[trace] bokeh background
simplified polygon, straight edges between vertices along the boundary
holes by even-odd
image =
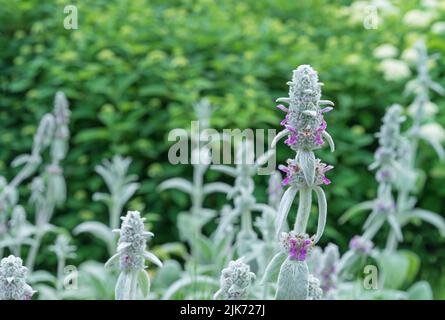
[[[378,129],[386,107],[396,102],[408,107],[413,98],[403,95],[405,84],[415,75],[410,48],[419,37],[426,37],[428,51],[442,54],[430,70],[433,79],[445,86],[445,1],[421,0],[396,1],[264,0],[91,0],[87,1],[25,0],[0,0],[0,174],[9,179],[16,172],[8,166],[14,157],[30,149],[38,119],[51,108],[56,90],[64,90],[70,102],[72,111],[70,152],[64,164],[68,187],[68,200],[64,209],[58,211],[53,222],[70,230],[82,221],[108,219],[106,207],[92,200],[92,193],[106,190],[102,180],[94,171],[95,165],[115,154],[133,157],[131,172],[138,175],[142,186],[130,204],[131,209],[143,211],[149,217],[156,244],[177,240],[176,215],[190,206],[187,196],[175,191],[159,193],[155,187],[165,179],[176,176],[191,177],[191,166],[172,166],[167,160],[169,129],[189,128],[193,113],[192,104],[206,95],[216,108],[211,123],[214,128],[279,128],[281,113],[275,109],[275,98],[286,95],[291,71],[300,64],[311,64],[319,73],[325,98],[336,102],[336,110],[328,115],[329,130],[338,145],[334,154],[322,150],[319,157],[336,166],[330,175],[332,184],[326,188],[329,206],[327,229],[321,243],[335,242],[345,250],[351,237],[359,232],[365,216],[357,217],[344,226],[337,220],[350,206],[375,197],[376,189],[373,173],[368,171],[376,145],[374,134]],[[403,247],[414,251],[421,257],[422,267],[418,278],[431,281],[436,298],[445,298],[445,241],[431,225],[407,226]],[[425,186],[419,197],[419,206],[445,215],[445,163],[440,163],[430,146],[422,145],[418,164],[428,174]],[[106,247],[99,241],[86,235],[75,239],[78,249],[77,262],[89,259],[106,260]],[[74,4],[78,7],[79,30],[67,30],[63,28],[64,6]],[[368,4],[377,4],[380,21],[376,29],[366,29],[362,23]],[[445,126],[445,98],[431,95],[438,109],[437,121]],[[266,201],[267,177],[257,177],[256,194],[259,201]],[[45,252],[39,256],[38,264],[54,268],[54,256]],[[223,195],[209,197],[207,206],[219,207],[227,201]],[[278,150],[278,162],[284,162],[290,152],[282,145]],[[209,181],[224,179],[233,181],[210,171],[207,176]],[[28,195],[25,186],[22,191],[24,200]]]

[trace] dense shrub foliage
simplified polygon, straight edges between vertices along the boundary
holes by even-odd
[[[131,171],[138,174],[141,187],[127,208],[148,213],[150,229],[156,234],[154,244],[177,240],[176,215],[190,206],[189,199],[179,192],[159,192],[156,186],[168,178],[178,176],[191,177],[191,166],[172,166],[167,160],[169,129],[188,128],[193,117],[192,104],[205,95],[217,108],[210,122],[213,128],[278,128],[279,118],[273,107],[275,97],[287,96],[283,85],[290,76],[289,71],[301,64],[310,63],[323,77],[325,98],[336,102],[336,111],[330,115],[331,134],[336,140],[337,152],[321,151],[320,157],[336,167],[329,177],[336,184],[327,195],[329,203],[327,228],[320,244],[335,240],[341,247],[346,247],[351,237],[359,233],[364,217],[357,217],[348,225],[339,225],[338,218],[352,205],[375,197],[376,184],[367,167],[372,161],[376,144],[373,134],[377,132],[386,107],[394,103],[409,104],[411,99],[401,94],[411,75],[391,71],[391,60],[381,56],[382,45],[390,44],[398,50],[393,58],[409,66],[407,51],[421,35],[426,35],[428,50],[442,55],[429,72],[434,80],[445,86],[445,35],[438,22],[445,20],[445,7],[423,10],[430,13],[429,21],[411,18],[407,13],[419,7],[419,1],[399,1],[396,13],[382,11],[383,20],[376,29],[367,30],[349,1],[335,2],[326,0],[308,1],[267,0],[260,1],[162,0],[78,1],[79,30],[64,30],[63,25],[65,1],[0,0],[0,91],[0,174],[9,179],[15,173],[8,170],[9,164],[17,155],[30,149],[38,119],[51,108],[55,91],[64,90],[71,104],[70,151],[64,163],[68,192],[66,207],[56,212],[54,223],[71,230],[81,222],[92,220],[107,221],[107,207],[91,199],[93,192],[107,189],[93,167],[115,154],[133,157]],[[444,287],[445,279],[437,281],[437,275],[445,273],[444,239],[436,232],[422,232],[430,226],[409,226],[405,231],[405,246],[422,256],[422,279],[435,279],[433,285]],[[445,164],[439,162],[430,147],[419,155],[419,165],[426,173],[425,187],[419,197],[420,206],[444,215],[445,181]],[[90,258],[106,261],[107,247],[92,237],[83,234],[76,239],[78,262]],[[267,177],[257,177],[256,198],[266,200]],[[432,96],[439,109],[436,119],[445,126],[445,99]],[[206,199],[206,207],[220,207],[226,201],[224,196],[216,194]],[[53,255],[43,252],[36,263],[55,269]],[[278,146],[278,162],[285,163],[286,147]],[[208,172],[208,181],[224,178],[219,173]],[[152,251],[162,256],[161,247]],[[444,298],[444,291],[435,293]]]

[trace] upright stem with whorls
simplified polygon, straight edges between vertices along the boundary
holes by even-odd
[[[306,230],[310,214],[312,199],[312,190],[308,187],[300,189],[299,194],[299,204],[295,223],[294,227],[294,231],[298,233],[306,233]]]

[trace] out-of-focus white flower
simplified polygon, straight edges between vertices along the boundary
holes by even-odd
[[[343,11],[350,16],[350,22],[356,24],[362,24],[367,15],[374,9],[378,12],[379,25],[382,21],[382,17],[385,16],[397,14],[399,13],[399,9],[395,6],[388,0],[371,0],[369,1],[354,1],[349,7],[345,7]]]
[[[445,22],[443,21],[439,21],[441,22],[437,22],[432,25],[431,31],[436,34],[440,34],[445,33]]]
[[[434,140],[442,141],[445,140],[445,131],[443,127],[437,123],[430,123],[423,125],[420,129],[420,133],[425,136],[427,136]]]
[[[415,9],[410,11],[406,13],[403,19],[403,22],[408,26],[421,28],[426,27],[430,24],[434,17],[432,13]]]
[[[374,57],[381,59],[393,58],[393,57],[397,56],[398,53],[398,49],[394,46],[390,44],[384,44],[374,49],[373,53]]]
[[[359,24],[363,22],[365,11],[366,13],[367,7],[370,5],[365,1],[355,1],[348,7],[346,7],[346,12],[349,14],[350,18],[350,22],[354,24]]]
[[[402,59],[403,60],[410,63],[414,63],[416,62],[418,58],[416,50],[412,48],[409,48],[404,50],[401,57]]]
[[[384,76],[385,81],[395,81],[409,77],[411,74],[411,72],[407,64],[403,61],[395,59],[386,59],[381,62],[379,66],[379,70],[383,72]]]
[[[438,2],[437,0],[422,0],[421,3],[422,6],[426,8],[437,8],[439,3]]]
[[[434,103],[430,101],[428,101],[424,106],[424,112],[426,117],[431,117],[438,113],[438,106]],[[408,107],[408,113],[413,117],[415,116],[417,112],[418,104],[414,103]]]

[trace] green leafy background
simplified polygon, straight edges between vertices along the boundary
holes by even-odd
[[[150,219],[157,244],[177,240],[176,215],[190,206],[188,198],[178,192],[157,193],[156,186],[167,178],[176,176],[191,177],[191,167],[170,165],[167,160],[169,129],[188,128],[193,117],[192,106],[200,97],[208,96],[216,108],[211,124],[214,128],[279,128],[281,113],[274,108],[275,97],[286,96],[291,70],[301,64],[311,64],[319,73],[325,98],[336,102],[336,110],[328,115],[328,127],[337,144],[337,152],[320,151],[318,155],[336,167],[330,174],[333,183],[326,188],[329,204],[329,219],[322,243],[335,242],[345,249],[351,237],[359,232],[365,217],[358,217],[346,225],[339,225],[338,218],[348,207],[375,196],[376,184],[367,167],[372,161],[376,145],[374,136],[386,107],[393,103],[410,104],[411,98],[402,95],[406,80],[387,82],[378,68],[380,60],[373,56],[373,49],[388,42],[403,51],[421,35],[426,35],[429,51],[443,54],[431,71],[433,79],[445,86],[445,36],[432,33],[429,27],[417,28],[403,23],[403,13],[419,7],[419,1],[395,1],[401,13],[388,17],[374,30],[366,30],[361,23],[353,23],[345,8],[352,1],[227,0],[223,1],[201,0],[106,0],[82,1],[0,0],[0,174],[10,178],[15,172],[8,167],[14,157],[30,148],[38,119],[51,108],[56,90],[64,90],[70,101],[72,112],[70,153],[64,164],[69,193],[66,207],[58,211],[53,223],[71,230],[82,221],[93,220],[107,221],[106,207],[91,200],[93,192],[106,189],[93,166],[117,153],[134,158],[131,171],[139,175],[142,187],[131,202],[131,208],[143,211]],[[417,277],[432,282],[436,298],[445,298],[445,240],[427,224],[407,227],[403,247],[417,253],[421,259],[421,271]],[[429,146],[423,145],[419,157],[419,165],[427,174],[426,186],[419,195],[419,206],[444,214],[445,164],[439,162]],[[106,247],[87,235],[75,239],[79,248],[77,262],[89,259],[106,260]],[[76,4],[79,14],[79,30],[63,29],[64,5]],[[267,177],[257,177],[256,194],[259,201],[266,201]],[[445,126],[445,99],[433,96],[440,109],[437,120]],[[52,254],[43,251],[37,263],[54,268]],[[219,207],[226,201],[223,195],[209,198],[207,206]],[[278,149],[278,161],[283,162],[291,153],[282,144]],[[445,20],[445,9],[435,10],[435,21]],[[226,179],[218,174],[209,172],[208,180]],[[23,188],[22,200],[28,198],[27,189]]]

